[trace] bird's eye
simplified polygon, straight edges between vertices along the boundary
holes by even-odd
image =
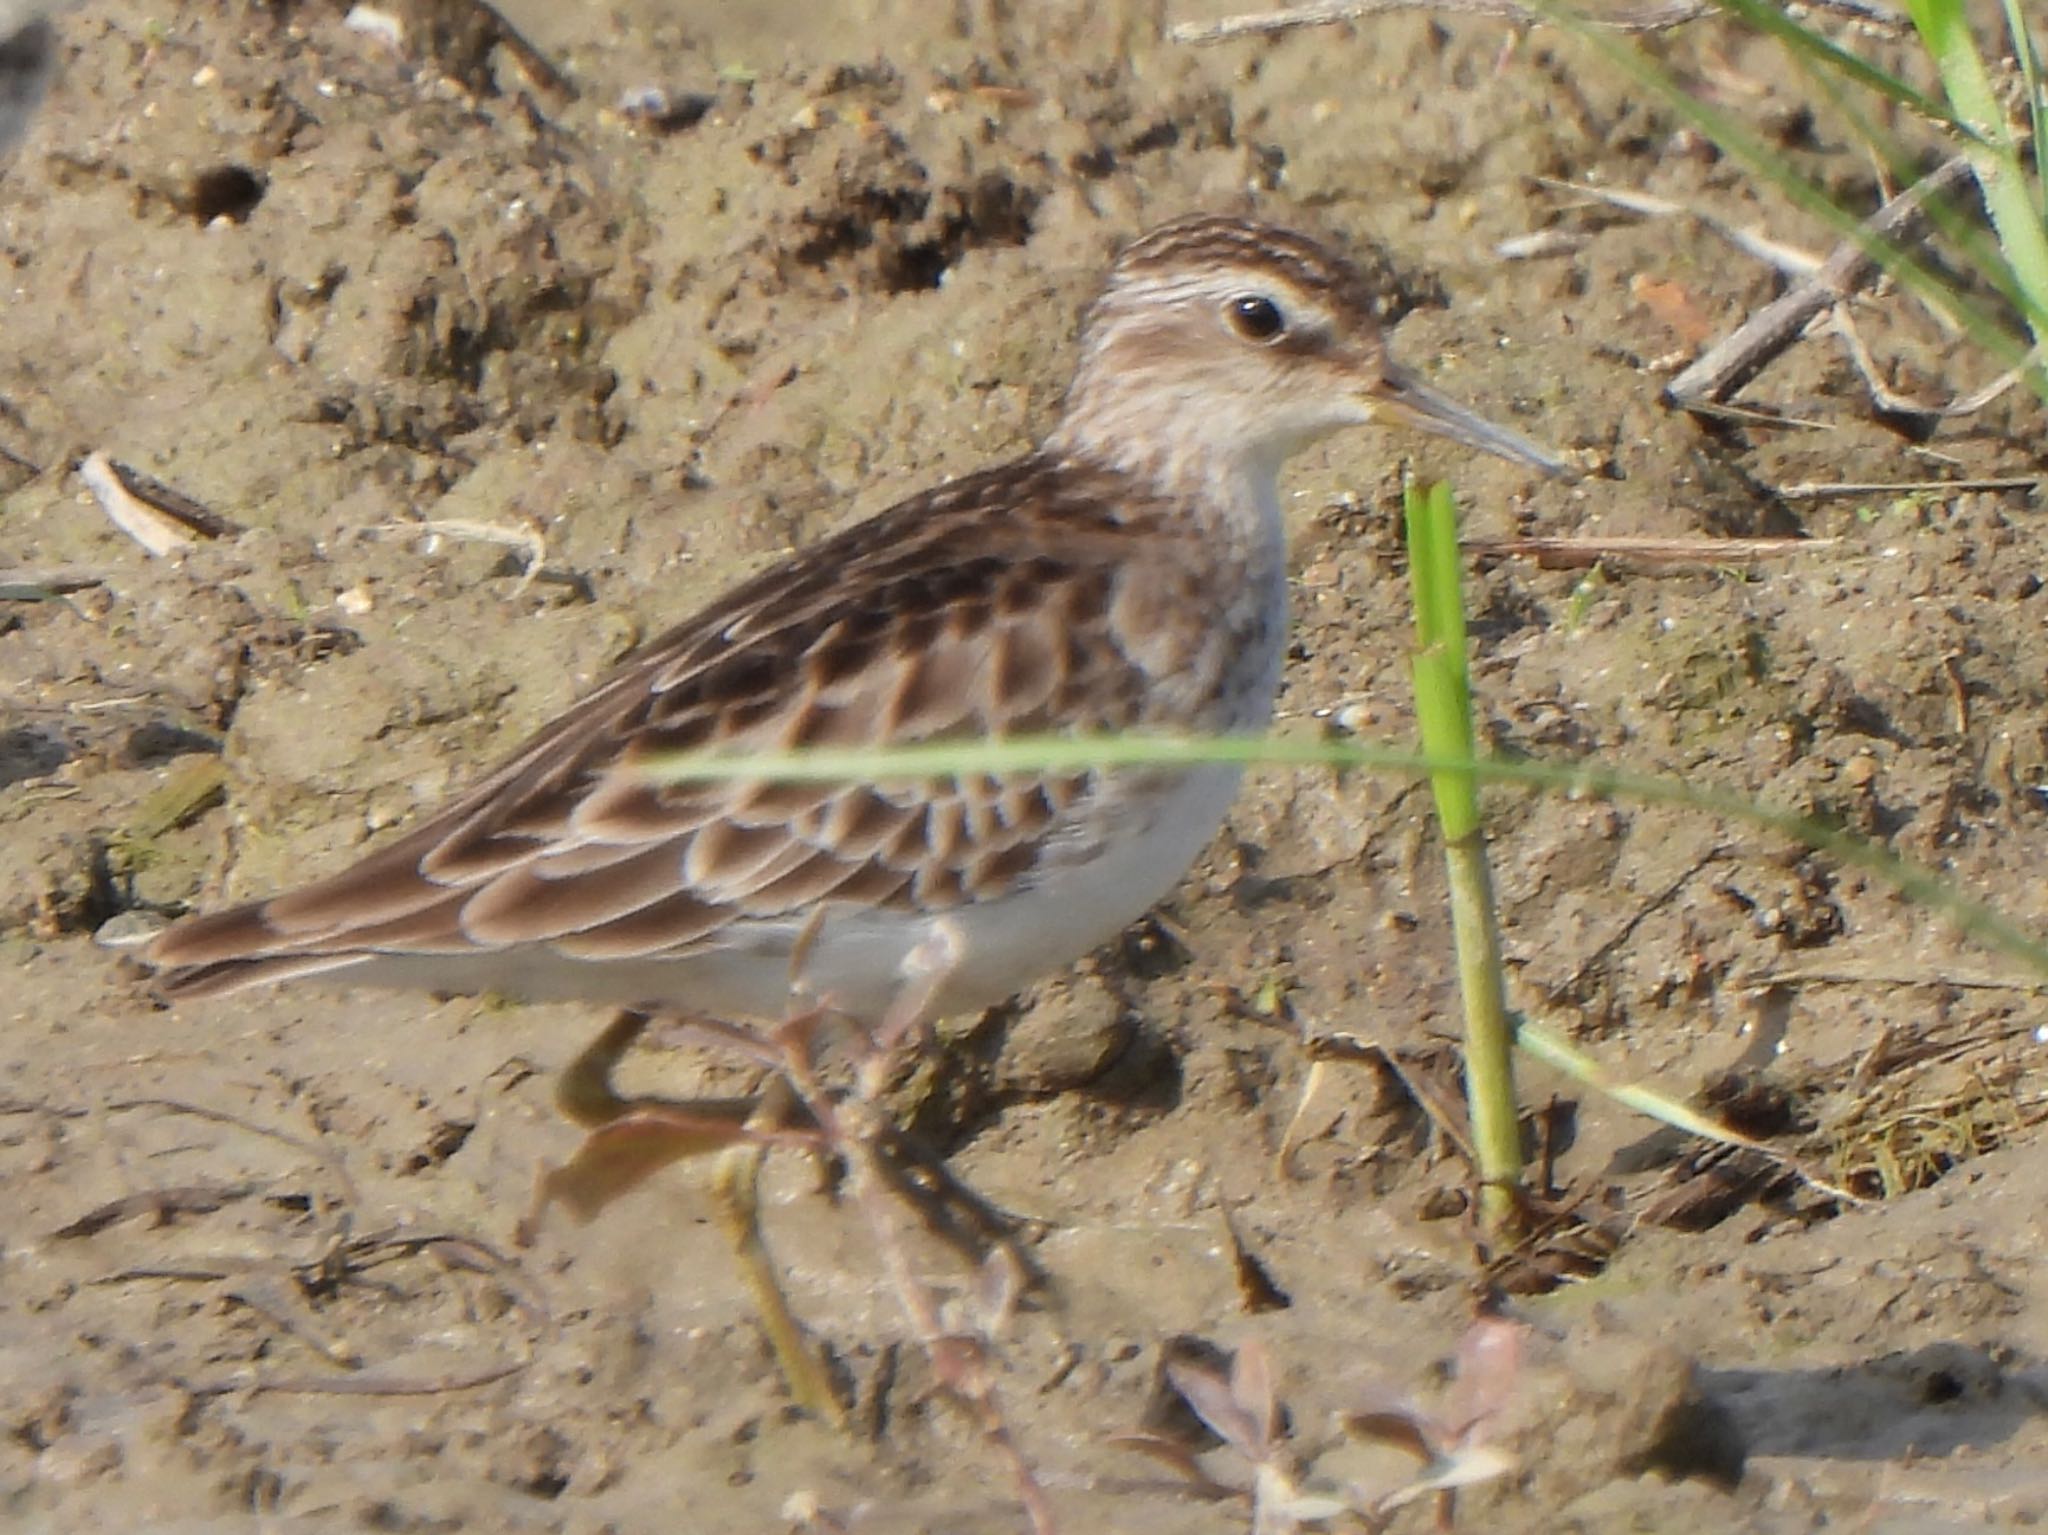
[[[1269,298],[1259,295],[1244,295],[1231,300],[1228,306],[1228,314],[1232,325],[1243,338],[1255,341],[1270,341],[1282,333],[1286,325],[1285,317],[1279,307]]]

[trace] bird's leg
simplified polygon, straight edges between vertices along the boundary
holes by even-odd
[[[741,1268],[741,1275],[797,1405],[837,1424],[845,1415],[822,1364],[808,1347],[784,1296],[758,1227],[757,1173],[768,1145],[814,1142],[784,1079],[776,1076],[758,1098],[681,1101],[620,1095],[611,1079],[618,1063],[650,1021],[645,1013],[620,1013],[561,1075],[555,1098],[562,1115],[590,1132],[569,1162],[541,1172],[533,1208],[521,1225],[521,1242],[531,1242],[537,1221],[550,1204],[561,1203],[583,1222],[666,1166],[686,1158],[718,1153],[713,1182],[714,1207]]]
[[[906,961],[903,986],[880,1024],[871,1031],[856,1031],[855,1087],[844,1099],[835,1099],[818,1079],[812,1046],[816,1023],[799,1017],[777,1034],[786,1041],[785,1075],[825,1141],[845,1161],[854,1197],[868,1220],[883,1266],[940,1384],[965,1406],[985,1438],[1009,1464],[1021,1503],[1036,1535],[1053,1535],[1056,1526],[1050,1504],[1031,1464],[1007,1425],[990,1365],[985,1334],[978,1325],[962,1331],[946,1326],[938,1298],[915,1269],[898,1219],[900,1180],[893,1174],[888,1154],[890,1122],[881,1100],[901,1046],[929,1035],[933,1006],[963,955],[959,935],[949,924],[940,924]]]
[[[963,958],[964,939],[953,922],[942,920],[935,923],[930,934],[907,955],[901,968],[905,980],[879,1024],[868,1033],[859,1066],[858,1092],[870,1102],[878,1098],[888,1083],[900,1051],[907,1045],[927,1045],[931,1042],[937,999]]]
[[[846,1414],[823,1361],[806,1339],[781,1286],[779,1272],[767,1249],[759,1224],[759,1179],[768,1141],[750,1139],[720,1150],[714,1169],[712,1191],[719,1222],[742,1268],[744,1281],[795,1404],[842,1428]],[[786,1077],[772,1077],[747,1123],[748,1128],[772,1132],[804,1113]]]
[[[720,1152],[714,1171],[713,1194],[719,1221],[744,1272],[746,1283],[786,1384],[798,1405],[844,1428],[846,1414],[821,1358],[807,1342],[782,1289],[779,1273],[768,1253],[759,1220],[759,1180],[767,1145],[758,1141],[737,1143]],[[791,1048],[780,1036],[801,1029],[808,1049],[810,1035],[824,1015],[810,1002],[810,989],[805,979],[806,964],[822,926],[826,910],[821,906],[812,913],[792,946],[787,980],[792,1014],[779,1031],[773,1053],[779,1055]],[[804,1110],[786,1075],[772,1075],[749,1121],[749,1126],[770,1131],[801,1119]]]
[[[650,1020],[645,1013],[621,1012],[560,1076],[555,1100],[562,1115],[590,1132],[569,1162],[541,1173],[535,1205],[520,1229],[528,1240],[540,1215],[553,1203],[564,1203],[577,1219],[586,1221],[659,1170],[679,1160],[719,1151],[738,1142],[802,1140],[802,1132],[794,1125],[755,1126],[751,1122],[758,1098],[673,1100],[621,1096],[613,1085],[611,1073]]]
[[[632,1109],[632,1100],[622,1098],[613,1087],[611,1076],[621,1058],[651,1021],[647,1013],[625,1009],[616,1015],[603,1031],[558,1077],[555,1093],[556,1109],[572,1123],[591,1130],[611,1123]]]

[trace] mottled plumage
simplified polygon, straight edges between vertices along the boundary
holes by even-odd
[[[657,751],[905,744],[1022,733],[1253,729],[1269,716],[1285,642],[1285,569],[1275,476],[1289,452],[1332,429],[1381,417],[1420,425],[1547,470],[1555,461],[1435,396],[1388,360],[1359,274],[1305,236],[1241,220],[1200,216],[1157,229],[1124,251],[1084,324],[1078,369],[1061,422],[1033,455],[918,495],[765,571],[656,640],[456,801],[342,873],[275,898],[174,923],[145,952],[170,996],[205,996],[286,977],[598,1001],[738,1017],[781,1017],[798,949],[809,988],[852,1017],[877,1018],[903,984],[910,955],[943,927],[955,959],[933,1000],[940,1011],[986,1005],[1088,951],[1161,897],[1215,832],[1235,788],[1236,768],[1012,775],[873,785],[646,782],[634,768]]]

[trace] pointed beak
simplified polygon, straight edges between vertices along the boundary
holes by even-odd
[[[1388,362],[1381,382],[1366,394],[1365,403],[1375,421],[1425,431],[1552,475],[1571,474],[1571,465],[1515,433],[1494,424],[1431,388],[1407,369]]]

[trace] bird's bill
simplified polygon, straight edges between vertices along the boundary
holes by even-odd
[[[1381,385],[1372,391],[1367,403],[1376,421],[1436,434],[1472,448],[1555,475],[1568,472],[1569,466],[1561,459],[1515,433],[1494,424],[1438,392],[1401,367],[1389,365]]]

